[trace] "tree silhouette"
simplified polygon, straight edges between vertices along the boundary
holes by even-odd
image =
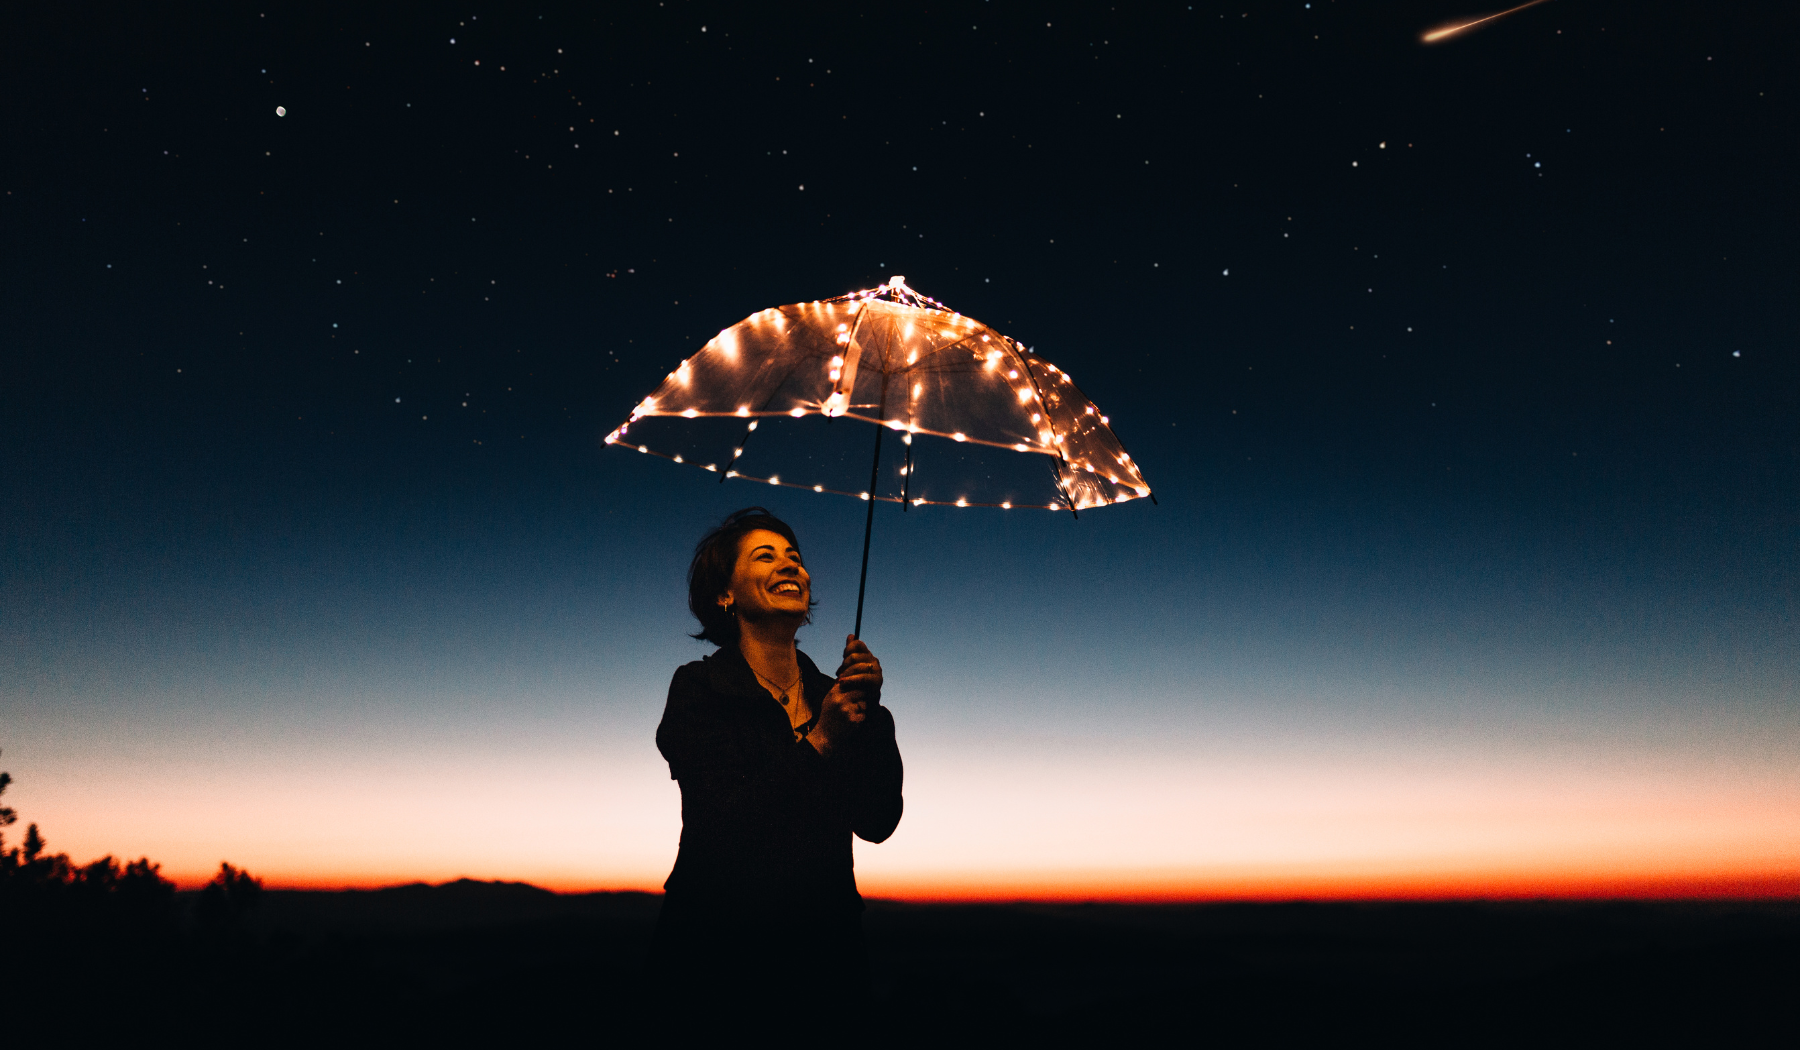
[[[221,862],[219,870],[203,890],[197,903],[195,917],[196,925],[201,932],[215,936],[229,936],[241,932],[250,914],[259,905],[262,886],[261,880],[227,862]]]
[[[10,826],[18,821],[16,811],[10,807],[0,805],[0,829]],[[10,773],[0,772],[0,796],[4,795],[6,788],[11,784],[12,780]],[[4,832],[0,831],[0,858],[6,857]]]
[[[160,875],[160,865],[145,857],[122,865],[109,854],[84,865],[75,865],[65,853],[49,854],[47,841],[36,823],[29,824],[21,845],[8,849],[0,838],[0,903],[38,920],[136,929],[171,920],[175,885]],[[0,829],[18,822],[18,815],[12,807],[0,807]],[[0,794],[14,781],[10,773],[0,771]]]
[[[0,930],[28,929],[71,952],[112,950],[130,944],[167,946],[183,938],[175,884],[162,876],[160,865],[146,857],[124,863],[109,854],[83,864],[74,863],[65,852],[50,853],[47,840],[36,823],[29,824],[20,844],[10,847],[0,838]],[[212,952],[225,945],[237,945],[228,957],[237,958],[238,950],[251,947],[249,920],[261,900],[262,880],[224,861],[212,879],[193,900],[191,933]],[[0,830],[19,822],[18,814],[10,807],[0,807]],[[0,794],[14,782],[11,774],[0,771]]]

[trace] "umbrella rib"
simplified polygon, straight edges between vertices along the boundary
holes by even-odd
[[[868,311],[862,308],[857,308],[844,348],[846,352],[855,343],[864,319],[867,315]],[[885,414],[886,365],[884,353],[883,366],[881,370],[883,377],[883,385],[882,404],[878,410],[881,414]],[[852,378],[852,388],[845,391],[845,410],[849,407],[850,396],[854,391],[854,382]],[[860,367],[860,361],[863,351],[858,351],[857,362]],[[831,418],[828,414],[827,419]]]
[[[1128,458],[1131,466],[1136,470],[1136,459],[1129,459],[1130,453],[1108,421],[1102,424],[1118,445],[1120,449]],[[1144,481],[1146,492],[1154,505],[1159,506],[1154,494],[1149,485],[1147,479],[1143,479],[1141,470],[1136,471],[1140,479]]]
[[[1053,439],[1058,436],[1056,426],[1047,410],[1049,406],[1044,403],[1042,389],[1030,367],[1030,363],[1018,349],[1019,345],[1015,339],[1013,343],[1015,353],[1019,353],[1025,374],[1031,382],[1036,393],[1038,401],[1044,408],[1043,417],[1051,431]],[[1071,494],[1063,480],[1064,470],[1059,469],[1057,473],[1057,486],[1072,514],[1078,521],[1078,513]],[[1066,466],[1066,462],[1060,447],[1060,442],[1052,441],[1056,451],[1059,468]]]
[[[1148,483],[1136,466],[1135,460],[1131,460],[1128,451],[1116,432],[1106,420],[1106,416],[1100,415],[1101,425],[1119,446],[1120,451],[1125,454],[1133,469],[1143,483],[1147,495],[1151,498],[1153,505],[1160,505],[1153,493],[1149,489]],[[1069,386],[1089,404],[1089,412],[1097,414],[1091,399],[1081,392],[1079,387],[1071,382]],[[1116,488],[1122,484],[1109,476],[1108,479]],[[1096,473],[1090,465],[1084,465],[1084,469],[1091,474]],[[1120,502],[1115,499],[1108,502]],[[1065,381],[1068,375],[1064,373]]]

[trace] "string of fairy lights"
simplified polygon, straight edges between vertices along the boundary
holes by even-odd
[[[896,276],[880,286],[822,300],[761,312],[721,332],[697,353],[681,362],[658,389],[635,406],[628,420],[606,436],[604,442],[749,482],[905,505],[1078,510],[1152,495],[1149,487],[1098,407],[1079,393],[1068,373],[1030,353],[1023,345],[907,286]],[[903,490],[899,496],[784,480],[777,472],[758,477],[735,469],[749,439],[765,418],[844,415],[899,432],[906,447],[906,464],[901,470]],[[913,437],[918,434],[1057,458],[1058,498],[1045,503],[931,498],[911,495]],[[921,360],[960,350],[966,350],[983,373],[1010,384],[1021,420],[1027,415],[1038,441],[1006,441],[919,424],[915,415],[927,382],[964,371],[924,371]],[[801,354],[761,407],[744,400],[730,408],[697,407],[693,389],[697,362],[741,367],[742,344],[766,326],[787,337],[793,314],[819,315],[798,323],[823,329],[835,351],[820,363],[818,351]],[[743,418],[747,427],[724,466],[654,449],[630,439],[630,427],[644,417]],[[918,317],[887,312],[896,323],[904,322],[905,365],[883,373],[883,403],[868,406],[850,401],[865,349],[857,337],[873,303],[885,303],[920,312]],[[786,383],[809,359],[823,366],[832,391],[822,399],[794,398],[792,405],[771,405]],[[894,378],[911,379],[910,390],[903,390],[908,418],[888,418],[887,386]],[[1060,428],[1051,406],[1079,405]],[[1094,466],[1099,455],[1116,461],[1109,470]],[[1047,396],[1043,381],[1054,384]],[[933,335],[946,340],[933,346]]]

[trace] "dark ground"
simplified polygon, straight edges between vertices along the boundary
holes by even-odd
[[[865,917],[880,1011],[860,1042],[1106,1043],[1117,1040],[1265,1045],[1359,1042],[1489,1045],[1665,1041],[1788,1045],[1800,974],[1800,902],[1591,902],[1131,905],[914,905],[876,901]],[[14,1004],[53,1030],[171,1035],[202,1042],[538,1042],[635,1045],[656,1040],[637,973],[659,902],[644,893],[559,895],[527,885],[463,882],[362,892],[267,891],[243,928],[227,936],[58,937],[16,942],[5,952]],[[771,1005],[771,1016],[802,1015],[808,989],[800,983],[793,1003]]]

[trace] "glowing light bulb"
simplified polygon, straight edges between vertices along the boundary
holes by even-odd
[[[904,424],[897,419],[888,421],[886,425],[891,429],[898,431],[904,429]]]
[[[959,507],[967,507],[968,505],[966,498],[959,497],[954,504]]]
[[[965,442],[967,439],[965,433],[957,432],[951,435],[953,439],[958,442]]]
[[[649,450],[644,445],[638,445],[637,450],[641,453],[648,453]]]
[[[679,454],[677,454],[672,457],[674,463],[683,463],[684,461],[683,457]]]
[[[1109,417],[1102,415],[1100,418],[1102,423],[1109,426],[1110,422]]]
[[[796,407],[790,411],[790,415],[795,418],[803,417],[806,413],[805,409],[801,407]]]
[[[1012,446],[1015,451],[1023,452],[1028,451],[1028,447],[1024,443],[1019,443]]]
[[[816,493],[822,493],[824,490],[822,484],[815,484],[813,487],[813,491]]]
[[[859,498],[867,502],[870,498],[870,494],[867,492],[863,492],[859,494]]]
[[[1002,509],[1012,509],[1012,504],[1008,501],[1004,501],[1001,505]]]
[[[709,463],[704,466],[704,469],[711,472],[716,472],[717,468],[716,464]]]
[[[1016,379],[1018,376],[1018,371],[1015,369],[1008,371],[1008,378],[1012,379]]]
[[[779,475],[772,475],[768,480],[769,485],[779,485]]]
[[[749,417],[749,410],[747,406],[739,406],[735,414],[741,417]]]
[[[681,415],[685,418],[691,419],[697,417],[699,413],[694,408],[690,408],[683,411]]]
[[[750,431],[754,431],[759,425],[759,421],[753,421],[748,425],[747,430]]]

